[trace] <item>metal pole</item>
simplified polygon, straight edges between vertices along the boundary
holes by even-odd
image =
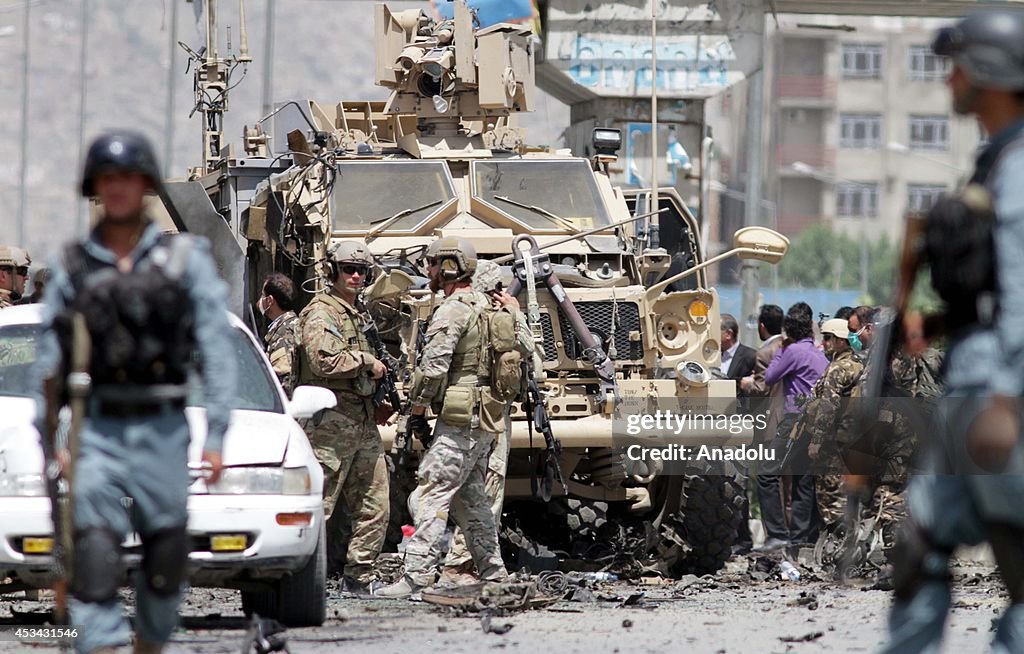
[[[860,246],[860,269],[862,302],[867,302],[869,261],[868,236],[867,222],[870,218],[866,215],[862,218]]]
[[[651,202],[648,211],[657,211],[659,207],[658,180],[657,168],[658,164],[658,141],[657,137],[658,119],[657,72],[657,4],[660,0],[650,0],[651,14],[651,34],[652,42],[651,65],[651,184]],[[647,238],[650,238],[649,229],[650,221],[647,221]]]
[[[17,245],[21,246],[25,244],[25,229],[27,194],[29,99],[30,90],[29,85],[30,59],[30,38],[31,0],[25,0],[23,32],[23,50],[24,54],[22,75],[23,81],[23,88],[20,143],[21,159],[16,241]]]
[[[170,176],[172,171],[174,156],[175,108],[176,93],[175,80],[177,72],[178,11],[180,0],[171,0],[171,26],[168,46],[169,56],[169,67],[168,72],[164,138],[164,176]]]
[[[266,13],[265,40],[262,88],[262,115],[267,116],[272,110],[273,90],[272,92],[274,55],[274,8],[275,0],[267,0]]]
[[[761,206],[763,142],[762,117],[763,109],[763,70],[757,70],[748,77],[748,97],[746,133],[747,149],[747,175],[744,226],[762,225],[761,214]],[[740,322],[740,342],[754,348],[759,342],[757,327],[757,308],[759,285],[759,264],[753,260],[744,260],[741,265],[742,315]]]
[[[80,166],[84,161],[85,147],[85,133],[87,98],[87,65],[89,14],[89,0],[82,0],[81,19],[81,29],[79,67],[80,84],[79,89],[80,98],[79,115],[79,128],[78,161]],[[88,228],[88,200],[76,193],[76,235],[82,235]]]

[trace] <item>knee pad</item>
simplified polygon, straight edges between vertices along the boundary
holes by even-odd
[[[185,525],[159,530],[143,538],[143,552],[142,571],[148,588],[158,596],[169,596],[178,592],[184,579],[188,556],[190,549]]]
[[[89,603],[97,603],[106,602],[116,598],[122,576],[120,539],[114,531],[102,528],[88,528],[75,533],[72,572],[70,587],[71,594],[78,600]]]
[[[924,583],[937,581],[946,584],[950,583],[949,560],[952,552],[949,548],[939,547],[930,542],[925,532],[909,518],[898,537],[892,553],[894,594],[898,600],[910,600]]]

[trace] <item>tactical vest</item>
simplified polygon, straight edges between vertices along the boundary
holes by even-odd
[[[946,303],[945,325],[952,331],[978,324],[991,326],[998,310],[998,282],[994,231],[998,219],[994,211],[990,175],[1007,147],[1021,147],[1023,124],[1001,135],[991,142],[978,157],[976,168],[967,186],[960,195],[941,197],[928,213],[924,236],[924,259],[931,264],[931,283],[936,292]]]
[[[448,379],[448,386],[478,386],[486,382],[487,376],[484,364],[481,331],[481,317],[487,309],[477,293],[460,293],[455,295],[455,299],[470,308],[473,314],[467,324],[467,328],[454,348]]]
[[[310,364],[310,356],[300,330],[297,332],[294,366],[296,386],[309,384],[344,392],[353,393],[362,397],[369,397],[374,394],[376,383],[367,375],[361,374],[351,378],[329,378],[317,376]],[[335,327],[338,331],[334,335],[344,341],[350,350],[369,353],[373,351],[365,334],[360,328],[361,317],[358,312],[347,306],[329,292],[316,294],[304,311],[304,314],[318,303],[325,304],[331,309],[331,313],[339,318]]]
[[[90,258],[82,244],[76,243],[65,247],[63,259],[74,293],[67,310],[55,319],[54,325],[66,361],[70,360],[71,336],[71,315],[81,313],[84,317],[91,337],[90,374],[94,385],[122,384],[143,385],[185,385],[189,370],[194,367],[196,356],[193,306],[182,280],[194,242],[192,236],[163,234],[145,257],[126,273]]]

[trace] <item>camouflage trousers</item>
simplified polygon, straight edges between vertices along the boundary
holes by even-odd
[[[509,421],[506,421],[506,431],[497,435],[495,446],[487,460],[487,469],[485,475],[485,492],[490,502],[491,512],[494,518],[496,528],[500,527],[503,504],[508,459],[511,440],[510,436]],[[467,546],[465,534],[461,528],[456,528],[452,539],[450,548],[443,564],[443,568],[466,568],[472,561],[472,557]]]
[[[362,408],[347,401],[345,412],[328,409],[319,420],[313,419],[306,421],[304,427],[324,474],[324,500],[325,522],[330,518],[339,500],[343,498],[351,514],[351,532],[344,574],[365,583],[373,577],[373,564],[381,552],[389,519],[389,480],[380,434],[373,420],[372,406],[364,400]],[[329,551],[333,540],[342,536],[332,530],[327,533]]]
[[[438,419],[435,426],[433,442],[420,463],[418,497],[415,513],[416,531],[406,548],[405,568],[407,576],[417,585],[426,586],[434,581],[434,567],[441,556],[441,547],[450,514],[465,535],[466,544],[481,579],[500,579],[507,576],[499,550],[496,525],[485,486],[487,462],[495,443],[495,434],[476,429],[454,427]]]

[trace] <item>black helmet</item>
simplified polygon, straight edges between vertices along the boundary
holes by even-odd
[[[90,146],[85,159],[81,188],[82,196],[89,197],[95,195],[93,181],[97,175],[110,171],[138,172],[148,177],[155,191],[161,187],[160,172],[153,149],[148,139],[140,133],[120,130],[106,133],[95,139]]]
[[[952,26],[940,29],[932,45],[933,53],[943,56],[949,56],[964,71],[971,83],[979,87],[1010,90],[1024,90],[1024,10],[1003,8],[973,13]]]

